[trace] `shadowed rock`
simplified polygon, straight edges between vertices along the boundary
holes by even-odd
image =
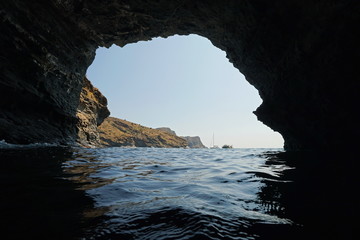
[[[342,1],[249,0],[209,1],[172,1],[156,0],[145,1],[133,0],[85,1],[65,0],[35,1],[3,0],[0,4],[1,51],[0,62],[0,139],[15,143],[44,142],[74,142],[78,136],[76,112],[86,70],[93,60],[97,46],[124,45],[161,36],[196,34],[206,37],[217,47],[225,51],[229,60],[245,75],[247,81],[257,88],[263,102],[255,112],[259,120],[283,135],[286,149],[302,149],[335,148],[357,146],[356,138],[360,135],[358,108],[360,43],[360,2],[356,0]]]

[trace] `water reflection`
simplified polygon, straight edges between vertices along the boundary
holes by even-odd
[[[89,208],[93,208],[93,201],[85,195],[83,191],[78,191],[79,185],[65,178],[72,176],[63,173],[62,164],[72,158],[72,152],[70,149],[53,147],[51,148],[7,149],[0,149],[0,157],[1,163],[0,174],[1,178],[0,185],[1,192],[0,196],[1,228],[0,239],[76,239],[82,235],[83,221],[83,212]]]
[[[287,228],[281,225],[282,231],[277,233],[272,231],[263,238],[269,240],[269,235],[274,237],[272,239],[355,239],[355,228],[358,216],[354,213],[358,210],[357,187],[358,181],[354,178],[358,173],[355,163],[356,158],[352,155],[339,154],[326,152],[285,152],[287,153],[271,154],[267,155],[267,160],[264,165],[273,169],[280,169],[279,173],[275,179],[267,178],[263,178],[262,182],[265,183],[261,188],[257,195],[265,211],[270,214],[291,219],[293,223],[292,228]],[[258,232],[264,231],[258,225]]]
[[[34,148],[36,149],[0,149],[1,166],[0,171],[1,180],[0,211],[4,223],[1,226],[1,239],[157,239],[343,239],[354,239],[357,204],[357,168],[353,165],[355,161],[353,157],[326,153],[292,153],[276,152],[262,153],[258,150],[211,151],[207,150],[124,150],[120,152],[109,149]]]

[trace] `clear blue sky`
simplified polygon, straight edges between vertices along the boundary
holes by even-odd
[[[256,116],[252,113],[262,102],[256,89],[247,82],[244,77],[227,59],[225,52],[213,46],[211,42],[205,38],[195,35],[175,36],[166,39],[158,38],[149,41],[126,45],[123,49],[115,45],[108,49],[104,48],[99,48],[96,53],[96,58],[87,71],[87,75],[90,81],[107,97],[111,116],[117,117],[149,127],[169,127],[181,136],[200,136],[203,143],[209,147],[214,132],[216,145],[230,144],[236,147],[283,147],[283,140],[280,134],[272,130],[257,120]]]

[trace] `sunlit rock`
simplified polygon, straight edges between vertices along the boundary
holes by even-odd
[[[164,131],[143,126],[139,124],[134,123],[124,120],[112,117],[108,117],[99,127],[100,142],[103,146],[112,147],[146,147],[169,148],[178,148],[187,146],[187,141],[171,133]]]
[[[93,86],[89,80],[85,76],[82,90],[80,96],[80,100],[76,115],[78,119],[77,127],[78,131],[78,136],[77,141],[83,146],[95,146],[95,147],[100,145],[100,138],[98,130],[98,126],[104,121],[104,119],[110,115],[110,113],[107,107],[107,100],[101,93],[98,89]]]

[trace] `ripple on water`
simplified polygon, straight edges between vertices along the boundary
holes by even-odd
[[[64,148],[32,146],[33,147],[5,148],[0,150],[1,167],[0,172],[1,179],[0,212],[6,221],[1,225],[3,234],[0,239],[42,239],[43,235],[61,239],[146,239],[150,240],[167,239],[295,239],[352,239],[355,214],[358,203],[352,195],[357,191],[356,184],[357,169],[348,158],[331,153],[325,156],[328,165],[317,162],[324,155],[304,153],[286,153],[268,149],[190,149],[116,148],[92,149]]]
[[[241,239],[253,239],[257,235],[247,230],[255,223],[282,224],[291,224],[290,220],[271,214],[259,198],[259,193],[264,185],[263,180],[276,179],[286,167],[269,167],[264,164],[266,159],[259,154],[265,150],[243,149],[220,150],[196,149],[133,149],[112,148],[94,150],[90,157],[85,155],[74,160],[66,162],[66,171],[80,172],[76,168],[80,168],[84,173],[83,178],[90,183],[86,191],[94,200],[97,208],[107,207],[106,213],[97,220],[98,224],[96,228],[89,231],[88,239]],[[102,178],[103,185],[95,185],[91,183],[100,182]],[[83,166],[89,167],[87,171]]]

